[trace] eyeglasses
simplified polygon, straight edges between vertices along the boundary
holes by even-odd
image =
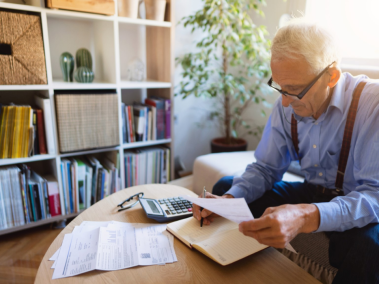
[[[125,210],[126,210],[133,207],[138,203],[139,203],[139,199],[143,197],[144,195],[144,193],[142,192],[135,194],[131,196],[130,197],[119,204],[118,203],[117,207],[121,207],[122,208],[117,211],[119,212]],[[138,199],[133,203],[128,204],[124,206],[124,202],[125,203],[130,201],[135,198]]]
[[[273,81],[272,76],[270,79],[267,84],[272,88],[276,90],[285,96],[289,96],[292,98],[299,100],[301,100],[305,95],[312,87],[325,72],[336,62],[333,62],[324,69],[308,86],[302,91],[297,95],[291,94],[281,90],[279,85]]]

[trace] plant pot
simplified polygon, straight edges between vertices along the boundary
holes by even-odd
[[[145,4],[146,15],[146,19],[160,21],[164,21],[165,12],[166,4],[166,0],[144,0]]]
[[[127,17],[136,19],[137,17],[138,19],[138,9],[140,1],[141,0],[118,0],[118,16],[123,17]]]
[[[246,151],[247,149],[247,141],[241,138],[232,138],[232,144],[226,144],[226,138],[222,137],[223,138],[216,138],[211,141],[211,153],[229,152],[242,151]]]

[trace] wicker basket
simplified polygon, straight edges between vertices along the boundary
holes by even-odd
[[[56,94],[55,97],[60,151],[61,153],[115,146],[119,144],[118,117],[117,94]]]
[[[0,11],[0,85],[16,85],[39,84],[47,84],[47,80],[44,50],[40,16],[10,12]]]

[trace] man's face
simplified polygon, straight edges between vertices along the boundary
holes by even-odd
[[[271,60],[271,67],[273,81],[280,85],[281,89],[291,94],[298,94],[306,88],[318,75],[311,72],[311,69],[308,63],[305,59],[283,59],[279,60]],[[324,105],[328,98],[329,91],[328,90],[329,75],[327,71],[312,87],[301,100],[297,100],[288,96],[282,95],[282,104],[285,108],[291,105],[296,114],[302,117],[308,117],[312,116],[317,119],[322,113],[326,107]]]

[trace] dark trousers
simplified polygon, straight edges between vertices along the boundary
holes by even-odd
[[[332,266],[337,268],[338,272],[333,282],[334,284],[359,283],[379,283],[379,224],[370,224],[362,228],[355,228],[342,232],[329,232],[329,261]],[[275,184],[272,190],[268,191],[260,198],[248,205],[254,217],[259,218],[264,212],[266,208],[279,206],[285,204],[295,204],[320,202],[320,196],[315,195],[313,186],[309,184],[297,182],[292,183],[283,181]],[[213,187],[213,194],[221,196],[231,188],[233,179],[231,175],[219,180]]]

